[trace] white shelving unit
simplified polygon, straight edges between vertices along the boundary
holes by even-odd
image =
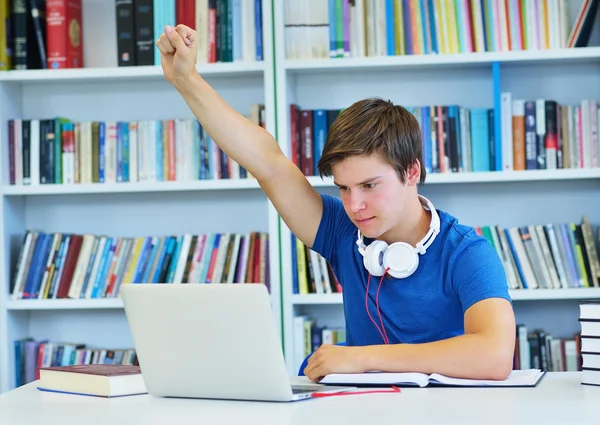
[[[469,108],[494,108],[493,64],[498,62],[501,72],[501,91],[511,91],[514,98],[529,99],[545,98],[568,104],[576,104],[585,98],[599,99],[600,93],[600,47],[569,49],[387,57],[354,57],[339,59],[290,60],[286,58],[285,43],[276,43],[277,112],[279,141],[289,157],[291,120],[289,104],[296,104],[303,109],[341,109],[365,97],[378,96],[406,106],[444,105],[455,104]],[[461,222],[473,226],[494,225],[511,226],[579,221],[584,213],[588,216],[594,229],[600,224],[600,169],[563,169],[557,170],[430,174],[420,192],[431,200],[436,207],[452,214]],[[578,299],[600,298],[600,288],[563,290],[527,290],[511,292],[518,323],[524,323],[532,328],[539,327],[559,337],[571,337],[578,329]],[[336,328],[345,326],[342,294],[322,295],[301,295],[293,294],[290,231],[281,220],[282,279],[283,315],[286,354],[294,352],[294,317],[304,315],[317,319],[318,325]],[[274,10],[276,40],[285,40],[285,13],[281,2],[277,2]],[[339,192],[330,178],[307,177],[318,191],[339,197]],[[581,2],[568,2],[573,20]],[[299,365],[292,361],[288,365],[290,374],[297,374]],[[598,26],[592,33],[592,43],[598,45]]]
[[[19,186],[16,185],[4,187],[3,194],[8,197],[39,195],[72,194],[88,194],[145,193],[149,192],[156,193],[200,191],[221,191],[255,189],[260,189],[258,182],[254,179],[241,179],[237,180],[231,179],[229,180],[209,180],[187,181],[164,181],[152,183],[147,182],[131,183],[118,183],[114,184],[110,183],[100,184],[79,184],[67,186],[57,185]]]
[[[512,300],[517,301],[550,300],[580,300],[600,298],[600,289],[597,288],[583,289],[572,288],[574,289],[562,289],[558,290],[550,289],[526,290],[511,290],[510,293]],[[305,295],[295,294],[291,295],[291,303],[296,306],[307,305],[333,305],[342,304],[342,294],[336,293],[334,294],[313,294]]]
[[[14,70],[0,75],[0,81],[4,82],[31,83],[42,83],[50,84],[63,81],[76,82],[90,81],[94,82],[117,81],[125,81],[141,79],[145,81],[164,81],[162,67],[156,66],[117,67],[111,64],[112,67],[102,66],[95,68],[87,68],[59,69],[49,73],[47,70]],[[202,66],[196,68],[206,76],[224,76],[228,75],[233,76],[239,75],[246,76],[254,75],[260,77],[264,72],[266,64],[262,61],[254,62],[213,63],[209,68]]]
[[[80,299],[24,300],[8,300],[5,305],[6,311],[37,311],[60,310],[114,310],[123,308],[123,303],[121,299],[117,298],[113,299]]]
[[[64,185],[10,186],[8,178],[7,121],[13,118],[47,118],[62,116],[77,121],[92,121],[194,118],[186,103],[164,78],[161,68],[152,66],[117,68],[116,56],[115,2],[103,0],[83,0],[83,21],[86,69],[10,71],[0,73],[0,118],[2,135],[0,171],[0,272],[0,394],[15,386],[14,340],[26,337],[62,342],[76,342],[102,348],[129,348],[133,345],[120,299],[10,300],[9,288],[22,239],[27,229],[37,229],[48,232],[90,233],[114,236],[133,236],[199,234],[211,232],[246,233],[252,231],[268,232],[271,293],[274,318],[277,327],[281,327],[278,231],[278,215],[254,179],[172,182]],[[267,130],[275,136],[275,115],[271,20],[271,1],[263,1],[263,22],[264,62],[206,64],[197,68],[199,72],[236,111],[248,115],[252,104],[265,104]]]

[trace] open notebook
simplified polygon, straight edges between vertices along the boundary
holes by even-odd
[[[420,387],[435,386],[483,387],[535,387],[546,372],[538,369],[528,369],[526,370],[513,370],[507,379],[499,381],[497,380],[483,380],[452,378],[440,374],[408,373],[371,372],[356,374],[330,374],[319,382],[328,385],[376,386],[416,386]]]

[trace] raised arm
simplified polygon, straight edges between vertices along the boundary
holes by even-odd
[[[312,247],[322,215],[322,203],[319,195],[309,183],[300,170],[284,155],[275,139],[264,129],[250,121],[227,104],[198,73],[195,66],[198,47],[197,32],[183,25],[175,27],[167,27],[155,44],[161,52],[161,62],[165,77],[177,90],[186,102],[202,126],[219,147],[231,158],[251,173],[258,181],[261,187],[293,233],[306,245]]]

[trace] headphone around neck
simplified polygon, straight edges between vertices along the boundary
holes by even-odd
[[[386,271],[393,277],[400,279],[408,277],[416,271],[419,263],[419,254],[423,255],[435,239],[440,230],[440,222],[439,217],[432,203],[426,198],[419,194],[419,199],[424,208],[428,209],[431,213],[431,220],[429,230],[423,239],[417,243],[415,247],[405,242],[396,242],[389,245],[384,241],[376,240],[367,246],[365,246],[361,232],[358,229],[358,239],[356,242],[359,252],[363,257],[363,265],[372,276],[383,276]]]

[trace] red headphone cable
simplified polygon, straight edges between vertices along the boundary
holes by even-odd
[[[378,315],[381,325],[381,330],[371,315],[368,306],[368,298],[370,282],[371,275],[370,273],[367,282],[366,294],[365,299],[365,307],[368,315],[370,319],[376,328],[379,332],[385,344],[389,344],[389,340],[380,314],[378,299],[381,286],[386,273],[387,273],[388,268],[381,278],[378,287],[376,294],[376,307]]]

